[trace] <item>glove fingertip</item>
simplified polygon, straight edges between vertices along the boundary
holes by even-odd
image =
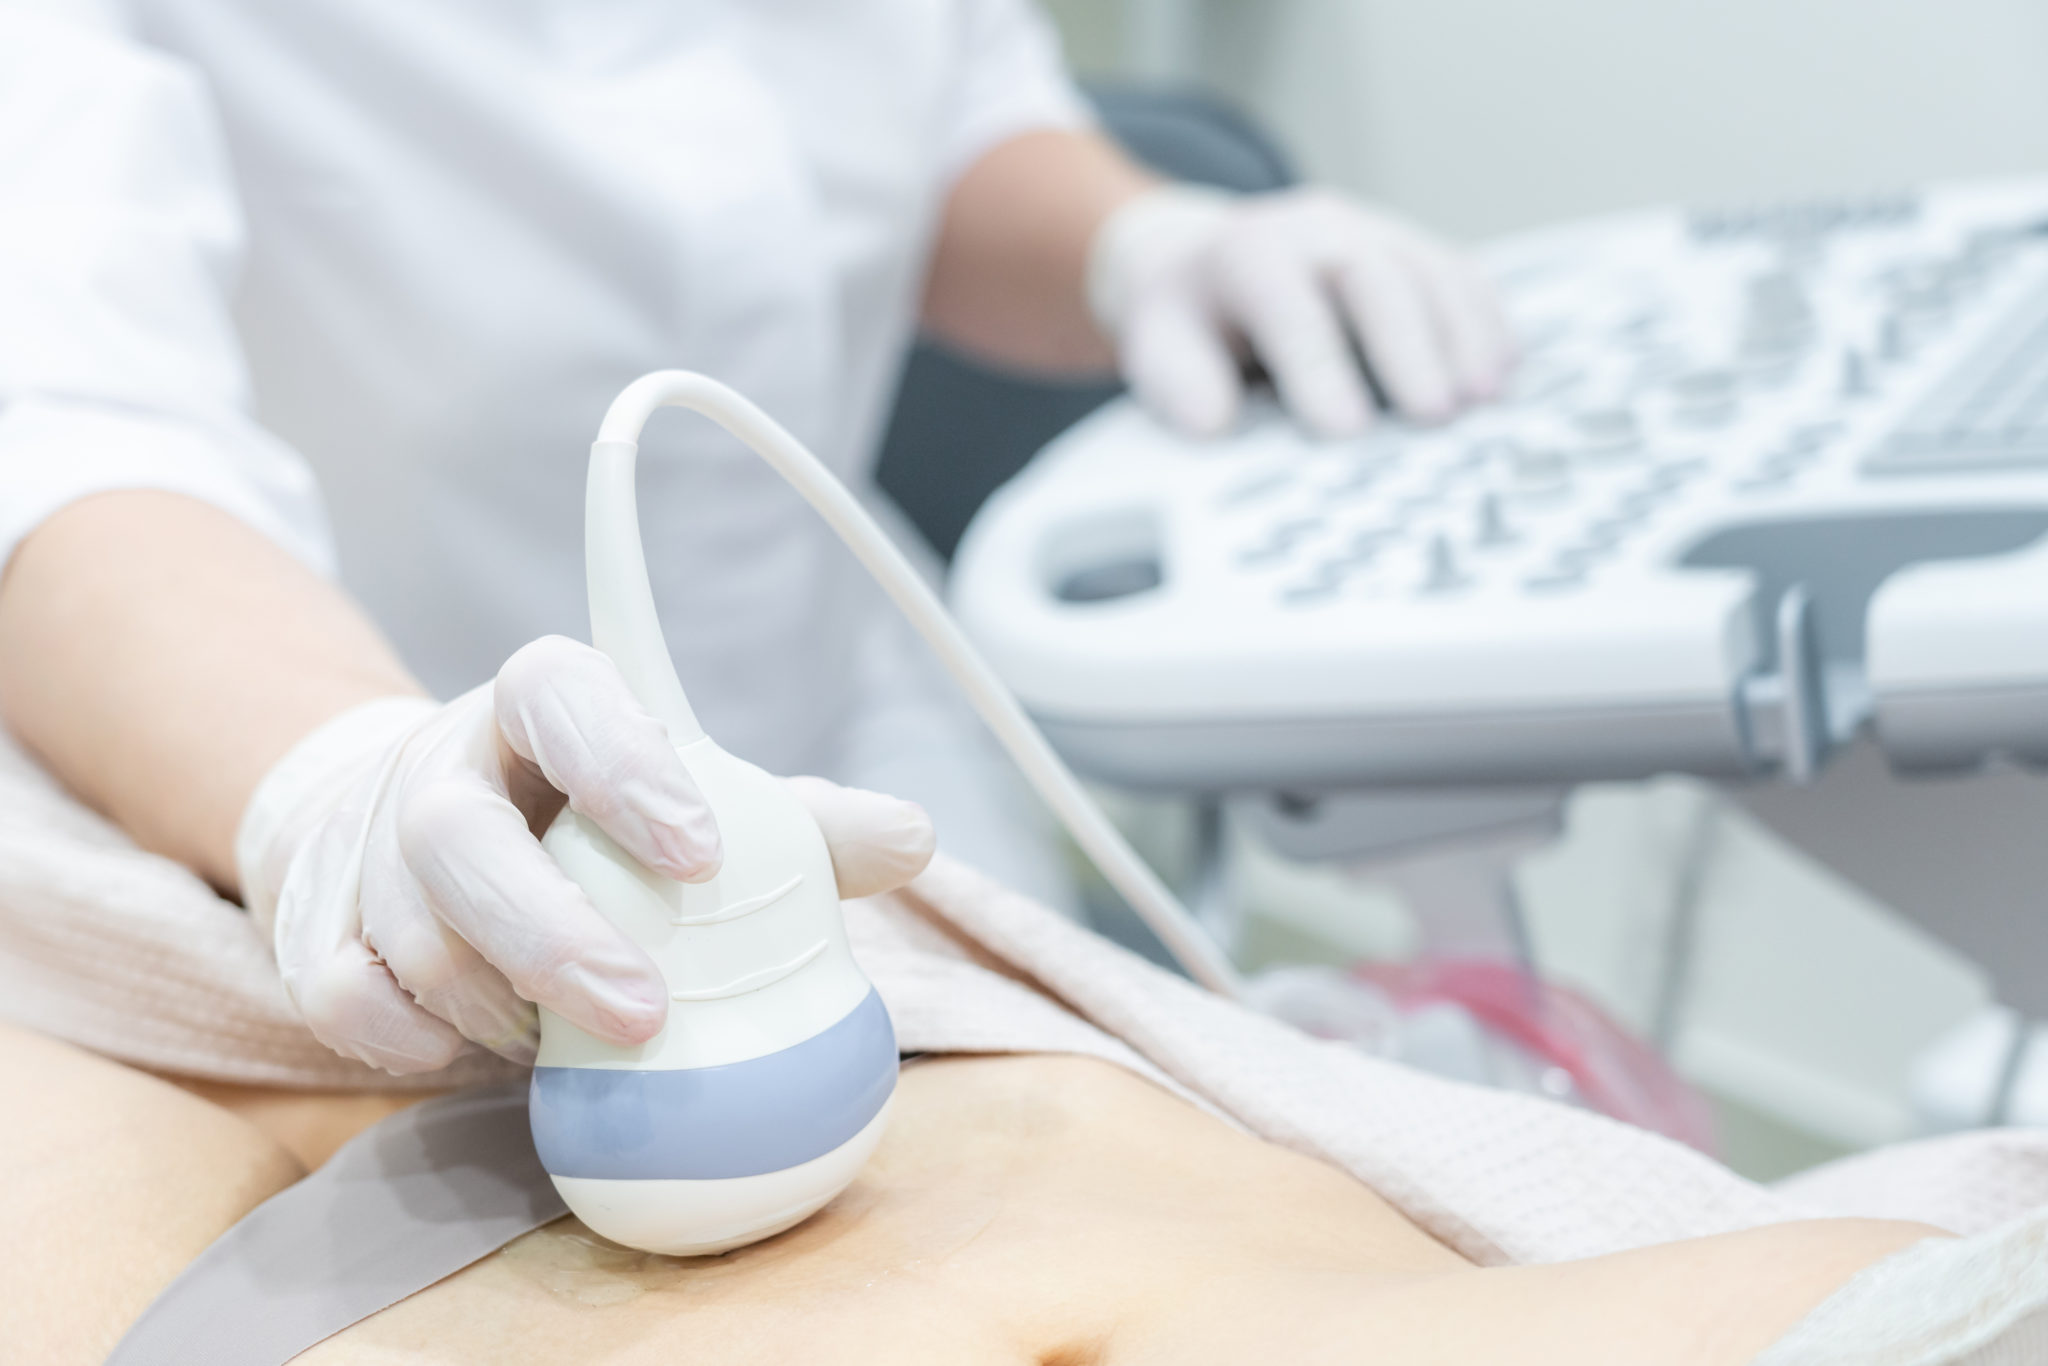
[[[702,860],[692,866],[685,866],[674,874],[678,880],[684,883],[694,885],[705,883],[715,878],[721,872],[723,864],[722,851],[715,851],[708,859]]]
[[[714,815],[693,787],[686,794],[638,794],[628,810],[600,823],[607,832],[651,869],[685,882],[702,882],[716,875],[723,861],[722,835]]]
[[[1458,403],[1450,390],[1432,391],[1411,399],[1403,408],[1403,415],[1416,424],[1424,426],[1438,425],[1448,420],[1457,411]]]
[[[1342,378],[1301,386],[1291,397],[1290,405],[1305,424],[1317,435],[1326,439],[1344,439],[1362,434],[1372,422],[1372,406],[1362,384],[1348,375]]]
[[[1241,391],[1232,384],[1188,384],[1172,386],[1150,398],[1141,393],[1140,400],[1184,435],[1208,440],[1223,435],[1235,425],[1241,404]]]
[[[904,886],[923,872],[937,852],[936,829],[921,804],[891,798],[887,810],[880,812],[858,839],[844,839],[831,844],[830,851],[840,896],[848,899],[882,894]]]
[[[1132,394],[1149,412],[1175,430],[1194,438],[1214,438],[1229,430],[1237,420],[1243,392],[1242,381],[1227,344],[1214,325],[1189,308],[1163,307],[1147,311],[1128,335],[1122,350],[1122,369]]]
[[[706,882],[717,875],[723,864],[723,847],[715,834],[708,840],[689,838],[672,827],[654,825],[649,832],[656,856],[648,860],[650,866],[682,882],[694,884]]]
[[[580,1028],[625,1047],[645,1043],[660,1033],[667,1020],[668,997],[666,985],[649,959],[643,972],[617,962],[570,964],[562,970],[545,1004]]]
[[[889,832],[887,846],[894,857],[895,870],[900,874],[899,885],[912,879],[924,871],[938,850],[936,829],[923,805],[907,800],[899,800],[901,824]]]

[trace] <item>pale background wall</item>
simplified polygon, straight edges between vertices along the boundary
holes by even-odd
[[[1228,91],[1279,133],[1312,174],[1395,204],[1453,235],[1473,237],[1562,217],[1656,201],[1729,202],[1832,190],[1880,189],[1940,177],[2048,170],[2048,7],[2035,0],[1124,0],[1053,0],[1076,64],[1193,77]]]

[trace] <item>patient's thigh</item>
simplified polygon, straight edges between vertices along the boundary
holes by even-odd
[[[8,1118],[0,1134],[0,1339],[7,1361],[98,1363],[152,1298],[181,1268],[253,1206],[302,1176],[302,1168],[282,1147],[242,1120],[163,1081],[33,1033],[0,1026],[0,1091]]]

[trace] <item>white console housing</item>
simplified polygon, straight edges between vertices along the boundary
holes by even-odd
[[[1228,439],[1198,444],[1166,432],[1129,402],[1114,403],[1055,442],[984,507],[961,546],[952,582],[955,611],[1041,724],[1078,766],[1124,784],[1214,791],[1555,783],[1679,772],[1807,777],[1836,742],[1868,723],[1900,766],[1967,767],[1996,752],[2048,760],[2048,237],[2048,183],[2032,181],[1725,215],[1649,212],[1531,234],[1489,251],[1525,349],[1509,400],[1430,430],[1384,421],[1363,439],[1317,443],[1262,405]]]

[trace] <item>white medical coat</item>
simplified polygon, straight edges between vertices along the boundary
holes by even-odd
[[[656,367],[700,369],[746,392],[856,485],[866,481],[911,331],[935,217],[954,176],[1004,137],[1086,119],[1029,0],[124,0],[0,0],[0,561],[51,511],[98,489],[149,487],[181,491],[230,511],[313,563],[332,567],[442,696],[485,680],[518,645],[549,631],[587,637],[581,549],[583,467],[599,416],[624,382]],[[650,426],[641,459],[641,510],[657,603],[696,710],[727,747],[768,767],[899,786],[938,805],[976,800],[972,773],[905,774],[906,749],[958,749],[958,717],[851,559],[775,475],[703,421],[671,411]]]

